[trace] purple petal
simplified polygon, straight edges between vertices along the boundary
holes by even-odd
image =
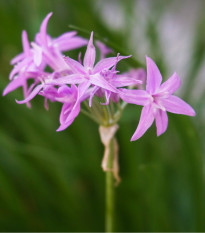
[[[100,75],[92,75],[88,76],[90,77],[90,82],[94,85],[98,86],[105,89],[106,90],[108,90],[115,93],[118,93],[118,90],[113,86],[106,80]]]
[[[64,40],[58,41],[60,42],[55,42],[55,44],[61,52],[62,51],[67,51],[75,49],[86,45],[87,44],[87,40],[84,39],[79,37],[74,37],[69,39],[62,41]]]
[[[120,99],[120,98],[119,94],[113,93],[112,92],[110,97],[113,102],[118,103]]]
[[[36,96],[40,91],[43,87],[45,85],[42,84],[37,86],[36,86],[26,99],[25,99],[21,101],[16,100],[17,103],[19,104],[23,104],[28,102]]]
[[[11,81],[4,90],[3,92],[3,96],[7,95],[8,93],[16,89],[21,86],[22,86],[25,81],[25,77],[24,76],[20,76],[22,77],[19,77]]]
[[[178,75],[176,74],[178,73],[174,73],[169,79],[160,86],[159,91],[160,92],[168,92],[169,94],[173,94],[180,86],[181,85],[181,81]]]
[[[191,116],[195,116],[196,114],[194,110],[191,106],[181,99],[178,97],[173,95],[165,99],[163,98],[160,100],[162,105],[163,105],[168,112],[171,112],[177,114],[181,114]]]
[[[72,121],[76,118],[80,111],[80,103],[79,103],[73,108],[72,108],[71,112],[68,114],[64,123],[65,125],[69,124],[67,127],[70,125],[70,121],[72,124],[71,120]]]
[[[96,73],[100,72],[105,69],[110,69],[112,67],[118,62],[123,59],[129,58],[131,56],[119,56],[117,57],[111,57],[100,60],[95,66],[94,69],[94,73]]]
[[[124,101],[128,103],[139,105],[145,105],[149,103],[151,97],[146,91],[142,90],[138,90],[122,89],[121,87],[119,94],[121,99]]]
[[[43,21],[40,28],[40,36],[42,45],[46,47],[48,46],[47,41],[47,25],[49,20],[53,13],[52,12],[48,14]]]
[[[146,90],[152,94],[156,92],[155,91],[159,88],[162,81],[162,77],[160,72],[158,68],[152,59],[148,57],[146,57],[147,67],[147,79]]]
[[[80,101],[83,96],[86,92],[90,86],[90,82],[88,81],[86,81],[84,82],[80,84],[79,84],[78,88],[78,92],[77,101],[76,102]]]
[[[36,44],[35,43],[31,43],[33,48],[33,53],[34,63],[37,67],[40,66],[41,62],[42,64],[43,53],[42,48]]]
[[[57,92],[58,92],[59,95],[72,95],[72,91],[71,88],[66,85],[62,85],[64,86],[59,87]]]
[[[28,39],[27,34],[28,33],[24,30],[22,33],[22,40],[23,46],[23,50],[25,54],[25,56],[29,56],[30,54],[30,48]]]
[[[64,104],[61,111],[60,118],[60,124],[61,124],[60,126],[57,130],[57,131],[61,131],[65,129],[70,126],[75,119],[78,115],[80,111],[80,104],[78,104],[72,111],[72,106],[69,102],[69,104]]]
[[[30,57],[28,58],[27,58],[21,61],[21,62],[14,66],[14,67],[10,73],[9,76],[10,81],[17,73],[18,73],[22,70],[24,70],[30,65],[32,58]]]
[[[19,62],[25,58],[25,54],[23,53],[21,53],[19,54],[12,59],[10,63],[12,65],[13,65]]]
[[[23,87],[24,98],[27,98],[28,94],[28,89],[27,82],[24,82],[22,87]],[[31,108],[31,106],[30,102],[27,102],[26,104],[28,108]]]
[[[137,128],[131,139],[131,141],[134,141],[138,139],[143,136],[146,131],[150,128],[154,120],[154,116],[153,114],[152,107],[151,105],[147,105],[143,107],[141,114],[139,123]]]
[[[157,130],[157,136],[159,136],[165,132],[167,128],[168,124],[168,117],[166,111],[164,111],[160,109],[158,109],[156,113],[155,118]]]
[[[75,74],[71,75],[65,76],[64,77],[56,79],[50,80],[47,81],[46,84],[60,85],[69,84],[79,84],[85,81],[84,76],[83,76],[79,74]]]
[[[85,99],[84,96],[86,95],[87,98],[86,92],[90,86],[92,84],[88,81],[84,81],[83,83],[79,84],[78,89],[77,99],[75,104],[73,108],[74,110],[78,104],[83,100]]]
[[[61,35],[53,40],[55,44],[56,42],[58,45],[59,42],[68,40],[76,35],[78,33],[75,31],[70,31],[72,32],[67,32]]]
[[[85,74],[85,70],[83,66],[78,62],[74,60],[69,57],[65,58],[66,63],[68,64],[73,73],[78,73]]]
[[[133,85],[137,85],[142,84],[142,81],[135,78],[124,76],[115,76],[117,77],[111,80],[111,84],[116,87],[123,87]]]
[[[93,32],[91,32],[90,40],[89,40],[86,52],[84,58],[83,65],[87,68],[93,68],[95,60],[96,54],[95,48],[93,44]]]
[[[110,98],[111,94],[111,92],[106,90],[105,89],[105,94],[106,102],[105,103],[101,103],[101,105],[108,105],[109,103]]]
[[[96,44],[99,49],[101,54],[100,59],[104,59],[106,56],[108,54],[112,52],[114,52],[109,48],[105,45],[105,44],[100,41],[96,41]]]
[[[92,100],[95,94],[100,88],[96,86],[92,89],[92,90],[90,94],[89,101],[89,107],[93,106],[92,105]]]

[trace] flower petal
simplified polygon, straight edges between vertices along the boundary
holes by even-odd
[[[171,76],[171,77],[160,86],[159,91],[160,92],[169,92],[169,94],[173,94],[180,86],[181,85],[181,81],[179,77],[176,72]]]
[[[93,68],[95,60],[96,54],[95,48],[93,44],[93,32],[91,32],[90,40],[89,40],[86,52],[85,54],[83,63],[84,67],[89,68]]]
[[[92,100],[95,94],[95,93],[101,88],[97,86],[94,86],[90,94],[89,101],[89,107],[93,106],[92,105]]]
[[[131,141],[134,141],[138,139],[143,136],[146,131],[150,128],[154,120],[154,116],[153,114],[152,107],[151,105],[147,105],[143,107],[141,114],[139,123],[137,128],[131,139]]]
[[[194,116],[196,115],[194,110],[191,106],[181,99],[179,97],[175,96],[171,95],[173,96],[167,97],[169,98],[163,99],[163,98],[160,100],[162,105],[163,105],[168,112],[171,112],[177,114],[181,114],[190,116]]]
[[[113,66],[118,62],[123,59],[129,58],[131,56],[120,56],[116,57],[111,57],[100,60],[95,66],[94,69],[94,74],[99,72],[105,69],[109,69]]]
[[[109,103],[110,98],[111,96],[111,92],[106,90],[105,91],[105,96],[106,102],[105,103],[101,103],[101,105],[108,105]]]
[[[10,73],[9,76],[10,81],[12,79],[13,79],[14,76],[18,73],[22,71],[25,71],[27,67],[31,64],[32,58],[30,57],[28,58],[27,58],[18,63],[17,62],[17,66],[16,64]]]
[[[33,48],[33,55],[34,63],[37,67],[41,65],[40,64],[42,63],[43,56],[43,52],[41,47],[36,44],[37,43],[32,42],[31,44]]]
[[[130,77],[126,76],[121,76],[122,75],[118,76],[115,76],[117,77],[111,80],[111,84],[116,87],[124,87],[133,85],[137,85],[142,84],[142,81],[135,78]]]
[[[164,111],[160,109],[158,109],[156,113],[155,118],[157,130],[157,136],[159,136],[165,132],[167,128],[168,124],[168,117],[166,111]]]
[[[75,108],[81,101],[85,99],[84,96],[88,97],[87,96],[86,91],[87,91],[91,84],[89,81],[84,81],[83,83],[79,84],[78,89],[77,99],[75,105],[73,107],[74,110]]]
[[[61,111],[60,118],[60,124],[61,124],[59,128],[55,131],[60,131],[64,130],[72,124],[72,123],[78,115],[80,111],[80,104],[78,104],[73,110],[72,108],[72,104],[70,103],[66,104],[64,104]]]
[[[12,59],[10,63],[12,65],[13,65],[21,61],[25,58],[25,54],[23,53],[21,53],[19,54]]]
[[[92,84],[100,87],[115,93],[118,93],[118,90],[113,86],[105,79],[100,75],[96,75],[98,74],[94,75],[90,75],[90,77],[89,75],[90,81]]]
[[[83,82],[84,80],[85,82],[84,76],[79,74],[73,74],[71,75],[65,76],[61,78],[51,80],[47,80],[46,83],[47,84],[59,85],[70,84],[79,84]]]
[[[61,51],[66,51],[78,48],[83,46],[87,44],[87,40],[84,39],[80,37],[72,37],[74,38],[70,38],[66,40],[62,40],[58,42],[55,42],[55,46],[57,46],[57,48]]]
[[[63,33],[63,34],[53,40],[54,43],[58,44],[59,42],[68,40],[76,35],[78,33],[75,31],[71,31],[69,32]]]
[[[33,90],[28,96],[27,98],[21,101],[16,100],[17,103],[19,104],[23,104],[28,102],[32,99],[39,93],[42,88],[43,88],[44,84],[39,84],[41,85],[36,86]]]
[[[30,54],[30,48],[28,39],[27,32],[24,30],[23,29],[22,36],[23,50],[26,56],[29,56]]]
[[[160,72],[157,66],[151,58],[147,57],[146,56],[147,68],[147,79],[146,90],[150,93],[152,94],[159,88],[162,81],[162,77]]]
[[[21,86],[22,86],[25,81],[25,77],[23,76],[21,76],[11,81],[4,90],[3,92],[3,96],[7,95],[8,93],[16,89]]]
[[[47,41],[47,25],[49,20],[53,13],[51,11],[45,18],[42,23],[40,29],[40,36],[42,45],[46,47],[48,46]]]
[[[69,57],[68,57],[66,58],[65,59],[65,60],[68,65],[74,74],[75,73],[85,74],[85,70],[83,66],[78,62],[74,60]]]
[[[147,105],[149,102],[151,97],[146,91],[142,90],[133,90],[120,88],[119,90],[120,92],[119,91],[120,98],[124,101],[128,103],[139,105]]]

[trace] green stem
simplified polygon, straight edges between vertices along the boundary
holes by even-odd
[[[106,203],[105,222],[105,231],[108,232],[114,232],[114,181],[113,172],[111,171],[106,171]],[[113,166],[114,152],[114,138],[112,138],[109,145],[110,149],[110,151],[108,159],[107,167],[111,170]]]

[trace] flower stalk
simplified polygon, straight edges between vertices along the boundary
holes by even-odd
[[[108,170],[106,172],[106,188],[105,193],[106,199],[105,208],[105,232],[113,232],[114,230],[114,191],[115,193],[114,186],[114,178],[112,170],[113,169],[114,153],[114,142],[115,138],[112,138],[109,145],[109,152],[110,152],[108,157],[107,166]]]
[[[100,126],[99,130],[100,134],[101,140],[105,147],[104,156],[102,162],[102,168],[106,174],[106,178],[105,199],[105,231],[108,232],[113,232],[114,230],[114,196],[115,188],[114,186],[118,185],[120,181],[119,173],[118,158],[118,146],[117,141],[115,137],[115,134],[118,128],[117,124],[108,127]]]

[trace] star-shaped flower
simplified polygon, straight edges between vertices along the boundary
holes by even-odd
[[[191,116],[195,116],[195,112],[192,107],[185,102],[177,96],[172,95],[180,86],[181,82],[179,76],[175,73],[165,82],[161,85],[162,79],[161,73],[158,68],[152,59],[146,56],[147,68],[147,77],[146,90],[137,90],[121,89],[121,93],[120,96],[125,102],[144,106],[142,110],[139,123],[137,128],[131,139],[133,141],[138,139],[143,136],[145,132],[149,129],[154,121],[155,119],[157,130],[157,136],[161,135],[166,131],[168,124],[168,120],[167,111],[177,114],[181,114]]]

